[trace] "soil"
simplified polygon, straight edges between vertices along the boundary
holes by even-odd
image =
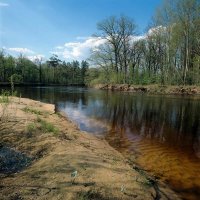
[[[162,183],[155,177],[150,176],[144,171],[125,158],[117,151],[110,146],[104,139],[80,131],[77,126],[61,113],[55,113],[55,109],[54,105],[46,104],[28,99],[12,97],[10,97],[9,103],[0,103],[0,110],[0,200],[36,199],[43,200],[49,199],[78,200],[98,199],[107,200],[121,199],[126,200],[131,199],[164,199],[181,199],[166,184]]]
[[[198,86],[176,86],[158,85],[148,85],[146,86],[142,85],[138,85],[120,84],[100,84],[93,87],[96,87],[94,88],[105,90],[119,91],[136,92],[154,94],[160,94],[179,95],[200,95],[200,87]]]

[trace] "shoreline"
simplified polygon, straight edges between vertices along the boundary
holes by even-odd
[[[92,86],[94,87],[94,88],[102,90],[117,91],[125,92],[142,93],[152,94],[167,95],[176,95],[195,96],[200,96],[200,86],[176,86],[158,85],[139,85],[121,84],[100,84]]]
[[[28,99],[14,97],[10,97],[10,101],[6,108],[4,104],[0,103],[0,115],[1,119],[0,124],[0,158],[3,158],[4,164],[10,159],[16,156],[19,167],[9,163],[6,167],[1,164],[0,183],[0,194],[3,199],[32,199],[30,198],[39,199],[100,199],[104,200],[111,199],[160,199],[181,199],[169,187],[155,178],[150,176],[112,147],[108,143],[105,139],[94,136],[85,132],[80,131],[76,124],[71,121],[61,113],[55,113],[55,106]],[[6,109],[3,115],[2,109]],[[4,168],[4,173],[1,172]]]
[[[175,86],[169,85],[156,85],[158,84],[150,85],[141,85],[121,84],[104,84],[90,85],[92,86],[87,85],[73,84],[68,85],[62,84],[54,84],[34,83],[15,83],[15,87],[24,87],[28,86],[35,87],[74,87],[93,88],[102,90],[117,91],[123,92],[138,93],[142,93],[156,95],[167,95],[188,96],[200,96],[200,86],[190,85],[192,86],[186,85],[188,86],[180,85],[181,86],[173,85]],[[0,89],[5,87],[9,87],[10,89],[10,83],[0,83]]]

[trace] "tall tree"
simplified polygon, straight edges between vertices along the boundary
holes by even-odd
[[[49,59],[48,63],[51,68],[52,66],[53,70],[53,82],[56,83],[56,79],[59,78],[55,76],[56,69],[57,67],[61,62],[61,61],[58,57],[58,55],[54,54],[53,54]]]

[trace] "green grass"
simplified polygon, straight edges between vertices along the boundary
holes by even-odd
[[[38,130],[39,131],[43,132],[44,133],[52,133],[56,135],[57,133],[58,135],[59,129],[56,127],[51,123],[44,120],[39,117],[37,117],[37,122],[33,123],[33,122],[28,124],[27,127],[27,131],[30,133],[32,133]]]
[[[48,133],[58,134],[59,130],[58,128],[53,125],[53,124],[42,119],[38,117],[37,120],[37,121],[40,125],[40,128],[43,132]]]
[[[42,112],[38,110],[28,107],[26,107],[22,109],[24,112],[30,113],[38,115],[42,115]]]
[[[5,103],[7,104],[11,101],[9,100],[10,92],[8,91],[2,90],[1,92],[0,99],[0,103]]]
[[[35,124],[36,123],[29,123],[27,126],[27,131],[31,133],[33,133],[37,128]]]
[[[38,115],[44,115],[42,116],[46,117],[50,114],[46,111],[41,111],[33,108],[27,107],[26,107],[22,109],[24,112],[30,113]]]

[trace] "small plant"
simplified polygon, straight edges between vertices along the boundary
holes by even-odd
[[[9,102],[9,100],[10,92],[5,90],[2,90],[0,97],[0,103],[3,103],[8,104]]]
[[[31,123],[27,125],[27,131],[31,133],[32,133],[36,130],[36,126],[35,123]]]
[[[55,127],[52,123],[48,122],[47,122],[39,117],[37,117],[37,122],[41,123],[40,124],[40,128],[43,132],[48,133],[49,132],[50,133],[57,134],[59,131],[59,129]]]
[[[1,106],[0,111],[0,121],[6,121],[8,117],[8,115],[7,110],[10,103],[10,98],[9,100],[10,93],[7,91],[2,90],[0,97],[0,102]]]

